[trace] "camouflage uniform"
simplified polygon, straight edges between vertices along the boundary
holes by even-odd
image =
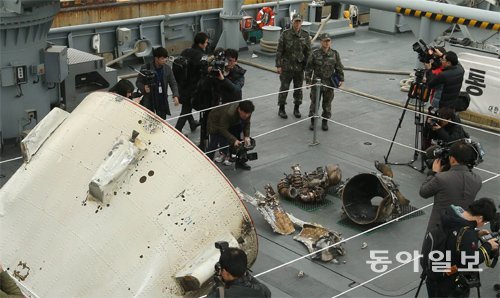
[[[334,71],[338,73],[341,81],[344,81],[343,65],[342,64],[338,52],[330,48],[326,53],[320,48],[313,51],[308,61],[305,72],[306,82],[307,84],[316,83],[317,78],[321,78],[321,83],[327,86],[332,86],[330,78]],[[322,105],[323,109],[322,117],[327,118],[331,118],[331,105],[334,95],[334,90],[330,88],[321,86],[321,95],[323,99]],[[312,87],[310,95],[311,101],[309,116],[313,116],[315,112],[316,96],[316,87]],[[312,78],[313,72],[314,76]]]
[[[301,29],[299,32],[295,32],[292,28],[286,30],[281,34],[278,45],[276,57],[276,67],[282,67],[282,72],[279,77],[281,82],[280,91],[288,91],[292,80],[294,84],[294,88],[298,88],[302,87],[304,78],[304,69],[311,50],[309,34],[305,31]],[[293,92],[294,104],[299,105],[302,103],[302,89],[298,89]],[[278,105],[285,105],[288,92],[279,93],[278,100]]]

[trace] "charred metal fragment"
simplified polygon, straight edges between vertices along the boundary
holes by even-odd
[[[356,175],[348,180],[343,188],[341,197],[343,205],[343,209],[347,216],[354,222],[361,225],[384,222],[389,220],[394,216],[402,215],[401,206],[408,205],[409,201],[400,192],[397,185],[393,179],[393,172],[389,165],[380,163],[375,160],[375,168],[383,174],[375,173],[364,173]]]
[[[318,202],[323,200],[326,197],[327,189],[340,183],[342,175],[341,171],[338,165],[329,165],[324,168],[323,167],[319,167],[311,173],[307,173],[302,174],[301,170],[298,164],[292,166],[292,174],[286,175],[285,173],[285,178],[281,179],[277,186],[280,195],[286,198],[293,199],[297,199],[303,202],[308,203]]]
[[[257,191],[254,198],[238,189],[237,190],[241,198],[253,205],[262,214],[264,218],[271,226],[274,232],[284,235],[288,235],[294,233],[295,229],[292,222],[288,217],[287,213],[283,210],[280,204],[279,199],[271,185],[267,184],[265,188],[266,190],[266,196]]]
[[[333,261],[337,259],[337,257],[345,255],[346,251],[339,242],[342,241],[342,237],[340,233],[328,230],[328,229],[318,224],[305,222],[297,218],[290,214],[288,214],[293,223],[298,226],[302,227],[301,233],[293,238],[304,244],[310,253],[318,252],[311,258],[327,262]],[[340,244],[335,245],[336,243]]]

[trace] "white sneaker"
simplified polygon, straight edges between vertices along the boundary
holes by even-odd
[[[230,161],[228,156],[226,159],[225,157],[223,164],[227,166],[229,166],[233,165],[233,162]]]
[[[219,152],[217,152],[217,156],[214,157],[214,161],[218,163],[220,163],[224,161],[225,159],[225,155]]]

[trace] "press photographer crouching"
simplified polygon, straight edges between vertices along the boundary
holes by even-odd
[[[429,297],[469,297],[471,288],[477,288],[479,298],[480,296],[479,290],[480,284],[478,265],[484,262],[488,267],[494,267],[498,258],[498,238],[485,237],[489,232],[485,230],[479,231],[475,228],[480,228],[487,222],[494,220],[496,215],[496,208],[492,200],[487,198],[481,198],[471,203],[467,210],[455,205],[448,206],[440,219],[440,225],[427,233],[423,243],[421,264],[423,269],[422,279],[426,277],[426,283]],[[481,245],[477,245],[481,241]]]
[[[465,132],[462,126],[459,117],[455,113],[453,108],[447,107],[442,107],[438,109],[440,110],[429,109],[429,113],[430,115],[427,119],[424,129],[423,133],[426,140],[426,144],[425,149],[427,149],[433,141],[435,142],[439,141],[449,143],[460,139],[469,138],[469,134]],[[441,118],[442,119],[433,118],[433,116]]]
[[[214,159],[215,150],[220,147],[224,147],[229,145],[235,156],[235,166],[244,170],[249,170],[252,168],[247,163],[248,160],[257,159],[256,154],[248,154],[247,152],[255,147],[255,143],[250,137],[250,120],[255,107],[251,101],[246,100],[241,102],[227,105],[217,108],[211,111],[208,117],[208,123],[209,143],[207,156],[212,160]],[[222,150],[222,153],[229,157],[229,151],[227,148]]]
[[[263,284],[262,284],[249,273],[246,253],[242,250],[238,248],[229,247],[228,243],[223,241],[215,242],[215,247],[219,249],[221,253],[219,261],[215,266],[215,279],[216,283],[207,296],[208,297],[271,297],[271,291]]]
[[[452,143],[448,143],[429,148],[427,151],[426,157],[431,165],[432,170],[420,188],[420,196],[426,199],[434,195],[434,203],[426,232],[439,224],[441,214],[446,208],[452,204],[466,209],[474,200],[482,185],[481,178],[471,169],[476,165],[482,161],[484,153],[479,143],[468,140],[460,140]]]

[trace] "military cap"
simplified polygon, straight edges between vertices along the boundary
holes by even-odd
[[[301,15],[297,13],[297,14],[294,15],[292,20],[293,22],[298,21],[302,21],[303,19]]]
[[[322,33],[319,35],[319,39],[322,40],[331,40],[331,38],[329,34],[327,33]]]

